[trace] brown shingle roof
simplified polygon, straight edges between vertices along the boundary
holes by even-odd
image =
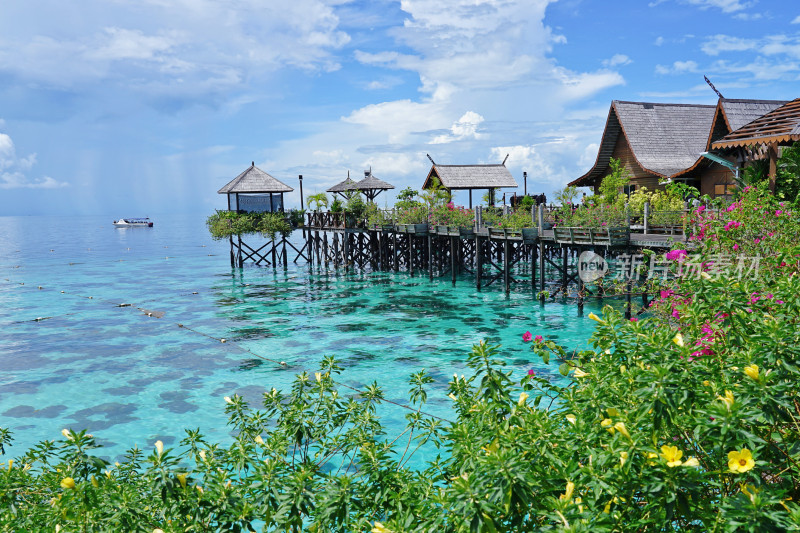
[[[518,187],[517,183],[507,168],[503,164],[483,165],[444,165],[434,164],[423,187],[428,187],[432,175],[436,175],[446,189],[481,189]]]
[[[743,147],[761,144],[784,143],[800,141],[800,97],[779,107],[756,119],[719,140],[712,143],[712,148],[717,149],[733,147]]]
[[[620,135],[626,140],[636,160],[643,170],[665,178],[680,174],[695,164],[706,149],[709,134],[716,107],[712,105],[646,103],[641,102],[612,101],[596,163],[591,170],[569,184],[576,186],[593,185],[596,179],[604,177],[607,173],[610,159]]]
[[[231,181],[219,190],[217,194],[240,193],[281,193],[293,191],[293,188],[283,183],[257,167],[253,164]]]
[[[719,104],[723,109],[726,122],[730,132],[734,131],[742,127],[752,121],[787,103],[788,101],[766,100],[726,99],[720,99]]]

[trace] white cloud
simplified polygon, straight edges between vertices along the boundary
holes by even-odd
[[[47,189],[63,187],[69,185],[64,182],[59,182],[48,176],[37,179],[30,179],[24,174],[31,169],[36,162],[36,154],[30,154],[25,157],[21,157],[17,156],[14,144],[10,136],[0,133],[0,189],[32,188],[39,189]]]
[[[657,46],[662,46],[664,42],[664,38],[662,36],[658,36],[654,42],[654,44]]]
[[[431,144],[442,144],[467,139],[479,139],[483,136],[477,131],[480,124],[484,121],[484,117],[479,114],[472,111],[467,111],[458,121],[454,122],[450,129],[450,134],[436,136],[431,142]]]
[[[678,74],[698,72],[698,64],[694,61],[688,60],[686,61],[676,61],[670,66],[656,65],[655,70],[656,73],[661,75]]]
[[[132,87],[148,92],[180,94],[238,88],[244,79],[263,79],[279,68],[288,67],[318,71],[332,71],[341,67],[333,53],[350,41],[349,35],[338,27],[339,21],[331,5],[324,0],[294,0],[288,3],[262,2],[258,0],[238,0],[234,8],[222,0],[147,1],[143,2],[89,0],[81,6],[84,17],[76,21],[71,5],[51,3],[52,12],[47,13],[48,21],[70,20],[75,23],[57,25],[42,21],[33,9],[28,11],[29,18],[12,27],[6,26],[0,40],[0,72],[18,77],[24,82],[41,83],[64,89],[86,88],[101,83]]]
[[[791,24],[800,24],[800,14],[791,21]]]
[[[632,63],[632,61],[627,55],[621,54],[616,54],[608,59],[602,61],[603,66],[611,68],[618,66],[623,66]]]
[[[752,50],[756,48],[758,43],[755,39],[748,39],[717,34],[711,37],[706,40],[701,47],[701,50],[708,55],[716,56],[724,52],[732,52]]]
[[[756,1],[728,0],[677,0],[681,3],[698,6],[701,9],[717,8],[718,9],[725,13],[732,13],[746,9],[755,5]],[[656,0],[647,4],[651,7],[653,7],[668,1],[666,0]]]

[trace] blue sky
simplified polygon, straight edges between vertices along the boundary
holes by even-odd
[[[304,193],[318,192],[371,166],[376,176],[400,188],[421,186],[430,166],[426,153],[442,164],[496,163],[509,154],[507,165],[521,186],[523,170],[528,172],[528,192],[553,192],[592,167],[611,100],[715,104],[716,96],[702,79],[705,73],[727,98],[792,99],[800,96],[800,3],[795,0],[383,0],[361,1],[333,0],[83,0],[79,9],[61,0],[3,0],[0,4],[0,215],[54,214],[104,214],[140,216],[171,212],[210,212],[226,203],[216,191],[252,162],[297,190],[286,198],[288,206],[299,205],[297,174],[304,174]]]

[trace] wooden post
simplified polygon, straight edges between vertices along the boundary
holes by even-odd
[[[399,271],[399,266],[398,247],[399,241],[397,232],[393,230],[392,234],[393,254],[393,265],[395,273]]]
[[[482,273],[483,257],[481,251],[481,241],[482,237],[475,232],[475,247],[476,269],[476,287],[479,292],[481,290],[482,280]]]
[[[451,276],[453,287],[456,283],[457,265],[457,255],[456,241],[457,237],[449,236],[450,244],[450,254],[451,272]]]
[[[230,246],[230,256],[231,268],[235,268],[236,264],[235,263],[234,244],[233,240],[232,235],[229,236]]]
[[[531,287],[532,291],[535,291],[536,281],[537,257],[537,247],[535,242],[531,246]]]
[[[539,238],[541,239],[544,226],[543,220],[544,218],[544,204],[539,204],[538,209],[538,224]]]
[[[506,294],[510,293],[510,260],[509,262],[510,245],[507,233],[507,229],[504,228],[503,249],[503,271],[504,285]]]
[[[428,260],[429,280],[432,281],[434,276],[433,273],[434,267],[432,254],[433,252],[431,244],[432,238],[430,231],[427,235],[428,255]]]
[[[578,255],[577,271],[578,275],[577,277],[578,283],[578,302],[577,300],[578,308],[578,316],[583,316],[584,298],[584,294],[585,288],[584,283],[580,275],[580,253],[581,249],[579,246],[577,251]]]
[[[539,262],[540,284],[540,302],[543,306],[545,302],[544,292],[545,290],[545,246],[544,241],[540,235],[539,242]],[[539,211],[541,216],[542,210]],[[540,219],[540,225],[541,223],[541,217]]]
[[[644,211],[643,222],[644,228],[643,232],[645,235],[648,234],[649,230],[649,224],[650,206],[649,202],[646,201],[644,204]]]
[[[413,251],[414,234],[412,233],[408,233],[408,268],[409,272],[412,277],[414,276]]]
[[[562,249],[562,291],[565,297],[567,296],[568,280],[568,249],[565,245]]]
[[[776,143],[772,143],[768,145],[769,171],[768,175],[769,179],[769,186],[770,192],[774,193],[776,185],[777,162],[778,156],[778,147]]]
[[[243,266],[242,251],[241,253],[242,244],[241,237],[242,236],[238,235],[238,248],[237,252],[238,256],[238,263],[240,268],[244,267]]]
[[[282,244],[283,262],[284,270],[288,270],[288,256],[286,248],[286,237],[282,237]]]
[[[342,235],[343,239],[342,241],[343,259],[344,264],[345,272],[347,272],[349,267],[349,258],[350,254],[349,237],[345,229]]]

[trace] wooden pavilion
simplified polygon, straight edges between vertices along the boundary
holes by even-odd
[[[240,212],[284,212],[284,193],[293,191],[293,188],[280,181],[257,167],[252,161],[252,165],[219,190],[217,194],[226,194],[228,201],[228,210]]]
[[[505,165],[505,161],[501,164],[479,165],[438,165],[431,159],[433,163],[422,188],[426,189],[433,186],[434,180],[438,180],[442,187],[448,190],[469,190],[469,208],[472,208],[472,190],[477,189],[486,189],[491,190],[501,188],[515,188],[519,186]]]
[[[711,149],[726,154],[734,154],[741,163],[758,159],[768,158],[769,164],[769,175],[770,190],[775,191],[776,165],[780,146],[789,146],[800,140],[800,97],[772,110],[716,141],[711,143]]]
[[[371,202],[382,192],[390,189],[394,189],[394,186],[386,182],[375,177],[371,170],[365,170],[365,177],[361,180],[350,187],[350,190],[356,190],[364,194],[367,199]]]
[[[596,193],[603,178],[610,173],[610,158],[620,159],[631,176],[629,192],[645,186],[650,190],[661,188],[662,181],[679,180],[697,187],[701,194],[716,196],[729,195],[734,184],[733,175],[730,169],[703,157],[713,142],[783,104],[783,101],[759,100],[739,100],[719,98],[717,105],[673,104],[617,101],[612,102],[595,165],[587,173],[573,181],[568,185],[593,187]]]
[[[352,190],[356,184],[356,182],[350,178],[348,170],[348,175],[346,179],[339,183],[329,188],[326,192],[332,193],[335,195],[339,195],[343,198],[347,199],[346,192]]]

